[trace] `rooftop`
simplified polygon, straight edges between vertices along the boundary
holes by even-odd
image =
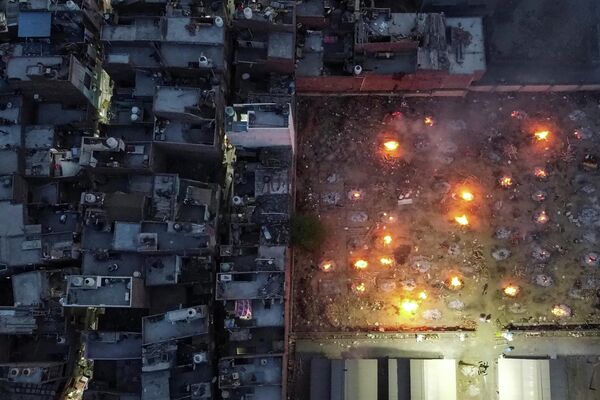
[[[140,278],[126,277],[119,277],[83,275],[70,275],[67,279],[67,289],[66,296],[64,300],[64,306],[77,307],[131,307],[133,304],[132,297],[137,295],[133,285],[140,285]]]
[[[154,315],[143,318],[143,344],[148,344],[157,343],[199,335],[208,333],[209,326],[211,325],[211,319],[206,305],[197,306],[170,311],[164,314]]]
[[[239,273],[217,273],[216,298],[219,300],[255,299],[278,299],[283,296],[284,274],[277,272],[243,272]]]
[[[104,359],[109,360],[141,359],[142,336],[140,333],[128,332],[89,331],[85,333],[85,357],[91,360],[100,360]]]
[[[119,25],[104,25],[101,35],[102,41],[117,42],[154,41],[161,42],[184,43],[211,45],[217,46],[224,44],[225,30],[223,26],[217,26],[212,19],[208,18],[174,17],[137,17],[132,20],[126,21],[129,24]]]
[[[218,367],[219,377],[218,384],[220,389],[234,389],[239,387],[260,386],[276,386],[281,385],[282,379],[282,359],[280,356],[266,355],[259,355],[250,357],[226,358],[220,359]]]

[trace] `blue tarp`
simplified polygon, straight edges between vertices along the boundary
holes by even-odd
[[[20,12],[18,18],[18,37],[25,38],[46,37],[50,37],[51,29],[51,12],[33,12],[27,11],[25,12]]]

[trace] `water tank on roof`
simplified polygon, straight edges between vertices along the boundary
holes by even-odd
[[[223,19],[219,16],[217,16],[216,18],[215,16],[214,22],[217,27],[223,27],[224,23]]]
[[[139,115],[141,111],[141,109],[137,106],[133,106],[131,109],[131,113],[134,114],[135,114]]]
[[[9,375],[9,377],[17,377],[21,375],[21,369],[19,368],[10,368],[8,373]]]
[[[72,286],[82,286],[84,282],[83,278],[78,276],[76,276],[72,278],[71,281]]]
[[[228,106],[226,107],[225,108],[225,114],[229,117],[233,117],[235,115],[235,111],[233,107],[229,106]]]
[[[65,4],[65,6],[68,10],[75,11],[79,10],[80,8],[75,2],[71,0],[67,0]]]
[[[116,138],[112,137],[108,137],[110,138],[107,138],[105,143],[107,147],[111,149],[115,149],[118,148],[119,144],[119,142]]]
[[[252,19],[253,13],[251,8],[249,7],[245,7],[243,11],[244,17],[247,19]]]
[[[138,121],[140,117],[139,116],[138,114],[133,113],[130,115],[130,119],[133,123],[134,122]]]
[[[186,308],[184,309],[174,310],[166,313],[165,319],[172,323],[194,319],[196,317],[197,313],[196,309],[192,308]]]
[[[97,197],[95,194],[91,193],[87,193],[84,195],[84,199],[85,203],[89,204],[93,204],[96,203],[97,199]]]
[[[84,279],[84,284],[87,286],[92,287],[96,285],[96,279],[91,277],[88,277]]]
[[[360,75],[362,73],[362,69],[363,70],[361,65],[355,65],[353,69],[353,73],[356,75]]]
[[[243,205],[243,199],[239,196],[233,196],[232,201],[234,206],[239,206]]]
[[[195,364],[206,363],[208,360],[207,353],[205,352],[198,352],[200,353],[195,353],[193,356],[193,361]]]

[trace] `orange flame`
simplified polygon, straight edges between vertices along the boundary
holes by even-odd
[[[537,178],[541,179],[545,179],[547,177],[547,173],[546,170],[540,167],[536,167],[534,170],[534,174]]]
[[[356,261],[355,260],[354,266],[358,269],[365,269],[368,267],[368,263],[366,260],[360,259]]]
[[[452,276],[449,281],[449,284],[451,288],[455,289],[459,289],[463,284],[463,282],[461,278],[457,276]]]
[[[413,313],[417,311],[419,305],[416,301],[408,299],[406,299],[401,302],[401,307],[404,312],[409,313]]]
[[[534,137],[539,141],[544,141],[548,140],[550,133],[548,130],[540,130],[542,131],[537,131],[534,133]]]
[[[430,126],[430,127],[434,125],[434,121],[432,117],[430,116],[426,116],[423,121],[426,126]]]
[[[418,296],[419,298],[419,299],[423,300],[427,299],[428,296],[426,291],[421,291]]]
[[[353,287],[354,290],[359,293],[364,293],[366,290],[366,286],[364,282],[360,282],[362,283],[355,284]]]
[[[387,265],[392,265],[394,260],[392,258],[388,257],[381,257],[379,261],[383,265],[389,266]]]
[[[474,196],[473,193],[467,190],[463,190],[460,194],[460,197],[465,201],[470,202],[474,200]]]
[[[502,187],[507,188],[513,185],[513,179],[509,176],[504,176],[500,178],[499,182]]]
[[[552,309],[551,313],[552,312],[555,315],[561,317],[569,316],[569,314],[567,310],[559,305],[555,305]]]
[[[467,216],[464,213],[463,215],[457,216],[454,219],[459,225],[464,226],[465,226],[469,225],[469,221]]]
[[[503,290],[504,294],[510,297],[514,297],[520,292],[520,288],[518,286],[514,285],[507,285]]]
[[[383,238],[383,244],[387,246],[392,244],[393,240],[392,236],[390,235],[385,235]]]
[[[392,140],[390,140],[383,143],[384,149],[391,152],[398,150],[400,145],[398,141]]]
[[[537,222],[543,224],[547,222],[548,222],[549,218],[546,212],[544,211],[542,211],[537,215],[536,220]]]
[[[328,271],[332,269],[333,265],[331,262],[325,262],[321,264],[321,269],[324,271]]]

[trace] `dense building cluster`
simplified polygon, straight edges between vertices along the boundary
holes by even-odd
[[[1,220],[0,253],[2,280],[0,391],[1,399],[156,399],[282,399],[286,360],[284,298],[287,267],[294,135],[293,85],[295,22],[295,3],[128,1],[70,1],[3,3],[2,85],[0,127]]]

